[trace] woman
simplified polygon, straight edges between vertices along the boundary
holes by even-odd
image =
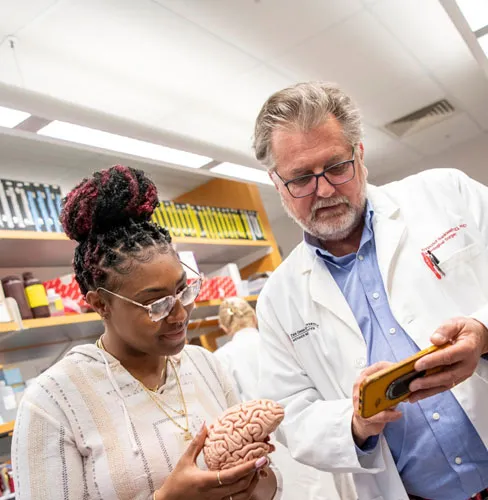
[[[219,308],[219,326],[226,334],[231,339],[214,353],[217,358],[232,376],[243,401],[259,397],[258,387],[259,365],[258,361],[259,345],[259,333],[257,329],[257,319],[254,309],[243,299],[236,297],[224,299]],[[357,498],[350,474],[332,474],[323,472],[304,465],[294,460],[285,446],[276,443],[276,450],[271,458],[283,477],[283,500],[353,500]]]
[[[185,346],[187,326],[200,285],[199,280],[188,286],[185,271],[171,245],[168,231],[149,222],[158,200],[155,186],[141,171],[117,165],[84,180],[67,195],[61,218],[67,236],[79,242],[74,257],[75,275],[86,300],[103,318],[105,329],[97,344],[78,346],[38,378],[25,394],[18,413],[12,448],[17,500],[40,499],[66,500],[85,499],[225,500],[270,499],[277,488],[273,472],[264,473],[265,458],[218,473],[206,471],[199,455],[206,436],[205,421],[210,422],[238,400],[220,366],[206,350],[193,346]]]

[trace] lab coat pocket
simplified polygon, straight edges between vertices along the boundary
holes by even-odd
[[[487,251],[477,243],[472,243],[465,247],[458,249],[453,253],[438,264],[444,274],[439,283],[440,287],[443,292],[446,299],[446,308],[448,308],[451,317],[458,315],[467,316],[473,313],[488,303],[488,260]]]

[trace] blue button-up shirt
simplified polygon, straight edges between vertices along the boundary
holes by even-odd
[[[447,391],[414,404],[402,403],[398,407],[403,413],[401,420],[385,425],[384,434],[408,494],[430,499],[465,500],[488,486],[488,452],[468,417],[451,392]],[[397,362],[419,351],[419,348],[398,323],[391,312],[378,264],[372,222],[374,213],[368,202],[365,214],[365,224],[358,252],[341,257],[336,257],[322,249],[318,240],[305,233],[305,240],[311,250],[324,261],[347,301],[358,323],[367,345],[368,364],[383,361]]]

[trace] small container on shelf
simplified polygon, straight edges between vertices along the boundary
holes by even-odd
[[[0,415],[4,423],[10,422],[15,420],[16,415],[17,411],[17,404],[15,394],[13,388],[7,385],[4,380],[0,380]]]
[[[65,314],[65,311],[63,301],[60,295],[53,289],[49,288],[47,291],[47,296],[49,304],[49,308],[51,316],[60,316]]]
[[[20,276],[12,275],[3,278],[2,280],[3,289],[6,297],[11,297],[16,301],[19,308],[22,319],[32,319],[33,315],[32,311],[28,303],[24,286],[24,284]]]
[[[49,304],[45,287],[39,279],[35,278],[31,272],[24,272],[23,275],[25,289],[25,293],[27,297],[28,303],[32,311],[34,318],[41,318],[50,316]]]

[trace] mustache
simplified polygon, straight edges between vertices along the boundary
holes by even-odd
[[[335,206],[339,204],[346,204],[350,208],[351,204],[347,197],[343,196],[331,198],[320,198],[313,204],[311,212],[313,213],[322,208],[327,208]]]

